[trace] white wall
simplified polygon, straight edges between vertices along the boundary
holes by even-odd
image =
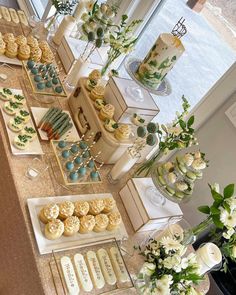
[[[236,92],[230,96],[224,104],[201,126],[197,133],[197,137],[200,144],[199,147],[203,152],[205,152],[209,161],[209,167],[204,170],[203,179],[196,182],[194,192],[191,199],[188,203],[181,205],[185,218],[193,225],[201,221],[205,216],[201,213],[196,211],[198,206],[206,204],[211,204],[212,200],[209,188],[207,184],[217,182],[223,187],[230,183],[236,183],[236,129],[225,114],[225,112],[236,100]]]

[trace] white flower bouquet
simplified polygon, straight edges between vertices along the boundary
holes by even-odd
[[[199,266],[196,260],[195,253],[190,253],[187,257],[183,257],[187,249],[177,238],[167,237],[163,237],[159,240],[151,239],[149,243],[141,253],[145,257],[145,261],[137,277],[136,286],[140,294],[152,295],[162,295],[175,294],[182,295],[191,294],[193,295],[200,294],[192,285],[197,284],[203,280],[203,278],[199,273]]]
[[[215,185],[210,185],[211,193],[214,200],[213,204],[210,206],[201,206],[197,209],[201,212],[208,215],[207,219],[192,229],[195,236],[199,235],[199,234],[205,230],[210,226],[213,226],[209,235],[209,239],[218,246],[221,250],[223,257],[224,262],[223,265],[223,269],[226,273],[227,271],[228,258],[236,263],[236,197],[234,194],[234,184],[230,184],[225,187],[222,194],[220,192],[219,184],[213,184]]]

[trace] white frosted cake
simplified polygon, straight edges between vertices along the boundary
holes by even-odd
[[[141,82],[146,86],[156,89],[158,85],[159,85],[170,70],[171,70],[178,59],[183,53],[185,49],[180,39],[179,38],[168,33],[162,33],[158,38],[153,46],[143,61],[138,68],[136,75],[137,79]]]

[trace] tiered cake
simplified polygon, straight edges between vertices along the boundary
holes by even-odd
[[[178,59],[183,53],[185,49],[181,41],[178,37],[168,33],[162,33],[158,38],[153,46],[143,61],[138,68],[136,75],[137,79],[141,82],[146,86],[156,89],[158,85],[159,85],[170,70],[171,70]]]
[[[177,156],[174,162],[169,161],[164,163],[160,163],[153,171],[152,176],[154,183],[156,183],[166,195],[170,197],[171,200],[175,202],[179,202],[185,199],[191,195],[194,187],[194,183],[197,179],[201,179],[203,174],[202,170],[206,168],[207,162],[204,158],[204,154],[199,151],[194,153],[188,153],[182,156]]]

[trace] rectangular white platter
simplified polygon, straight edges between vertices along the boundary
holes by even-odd
[[[123,221],[118,229],[113,231],[106,231],[98,233],[94,232],[83,234],[78,233],[74,236],[68,237],[63,236],[56,240],[50,240],[46,239],[43,232],[45,225],[39,220],[38,215],[41,209],[46,205],[50,203],[59,203],[65,201],[72,201],[72,202],[84,200],[89,201],[93,199],[96,199],[112,197],[112,194],[108,193],[102,194],[93,194],[77,195],[59,196],[53,197],[35,198],[31,198],[27,200],[30,215],[36,240],[40,254],[45,254],[52,253],[53,250],[57,252],[74,248],[83,247],[87,245],[104,243],[104,240],[115,239],[120,240],[128,237],[128,235]]]
[[[14,132],[9,129],[8,125],[7,125],[10,119],[14,117],[5,113],[3,109],[3,106],[5,102],[2,100],[0,100],[0,103],[2,114],[7,132],[10,144],[11,150],[14,155],[40,155],[44,154],[43,150],[42,149],[37,135],[34,140],[30,143],[28,147],[24,150],[17,149],[13,144],[14,139],[19,133]],[[23,95],[23,94],[22,90],[18,89],[13,89],[9,88],[14,94],[18,94]],[[35,128],[31,116],[29,122],[24,126],[30,126],[34,128]],[[29,113],[29,109],[25,103],[24,109],[26,109]]]
[[[4,63],[17,66],[22,66],[22,61],[16,58],[8,58],[7,56],[3,55],[1,55],[0,58],[0,63]]]
[[[71,129],[66,132],[60,139],[61,140],[65,139],[71,141],[78,141],[80,138],[78,132],[76,128],[69,112],[70,111],[67,111],[63,110],[63,112],[67,113],[69,116],[71,120],[72,125],[73,125]],[[37,127],[41,119],[44,115],[49,109],[47,108],[35,107],[31,107],[31,111],[36,125]],[[41,129],[37,128],[39,134],[41,139],[44,140],[49,140],[47,136],[46,132],[42,131]],[[69,136],[68,134],[69,132]]]

